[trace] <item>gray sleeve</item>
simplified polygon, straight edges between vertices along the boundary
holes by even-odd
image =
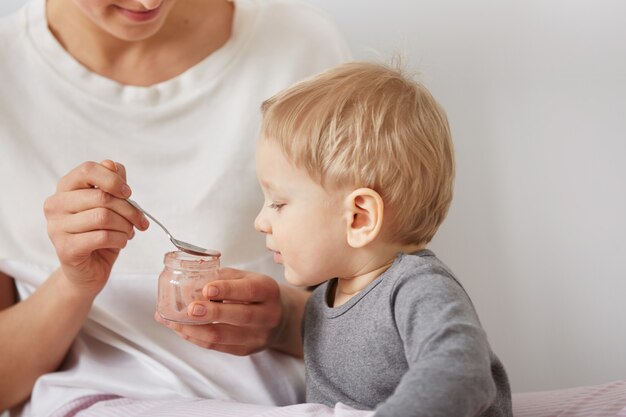
[[[402,378],[393,395],[376,408],[375,417],[408,416],[450,417],[477,416],[487,409],[496,396],[496,388],[491,372],[490,349],[484,332],[467,294],[452,278],[443,274],[433,273],[426,275],[416,276],[400,279],[393,292],[390,300],[395,316],[397,328],[403,341],[409,370]]]

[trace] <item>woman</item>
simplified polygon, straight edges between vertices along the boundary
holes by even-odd
[[[345,60],[349,54],[339,33],[325,17],[308,5],[280,0],[47,0],[33,0],[16,14],[0,22],[0,138],[3,156],[0,184],[4,192],[0,214],[0,358],[0,411],[17,406],[30,398],[21,411],[22,416],[64,415],[110,395],[138,399],[198,397],[277,405],[298,402],[302,380],[297,351],[278,352],[299,337],[299,324],[306,295],[276,283],[269,275],[279,276],[251,224],[261,201],[254,173],[254,147],[261,101],[295,81]],[[153,320],[157,278],[165,252],[174,249],[158,228],[147,229],[146,219],[125,201],[129,194],[183,240],[222,251],[222,265],[238,268],[222,272],[218,297],[239,303],[206,303],[206,317],[220,317],[219,324],[200,326],[170,326],[180,338]]]

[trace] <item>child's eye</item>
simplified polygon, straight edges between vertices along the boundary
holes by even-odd
[[[273,202],[268,205],[268,208],[275,209],[273,210],[279,211],[284,205],[285,207],[285,203],[279,203]]]

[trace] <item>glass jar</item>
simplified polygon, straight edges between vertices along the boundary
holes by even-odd
[[[219,264],[219,255],[213,256],[198,256],[179,251],[165,253],[164,260],[164,268],[159,277],[158,287],[157,310],[161,317],[167,320],[187,324],[205,324],[210,322],[203,318],[188,315],[187,310],[190,303],[197,300],[206,300],[202,294],[203,287],[208,283],[217,279]]]

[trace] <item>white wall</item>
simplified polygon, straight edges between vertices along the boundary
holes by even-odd
[[[507,366],[515,392],[601,383],[626,378],[626,333],[621,321],[626,314],[626,48],[626,3],[615,0],[533,0],[517,1],[473,0],[410,1],[308,0],[326,10],[343,29],[357,58],[387,57],[394,51],[401,50],[448,112],[456,146],[458,169],[455,200],[448,218],[432,248],[454,269],[472,296],[496,352]],[[1,0],[0,15],[16,8],[22,0]]]
[[[626,27],[626,3],[615,1],[528,0],[512,1],[481,0],[407,1],[310,0],[330,13],[343,29],[357,58],[385,56],[401,49],[448,112],[456,146],[458,169],[455,200],[448,218],[432,247],[455,271],[471,293],[493,346],[509,370],[514,392],[607,382],[626,377],[626,334],[622,320],[626,314]]]
[[[0,16],[2,16],[8,14],[17,9],[24,3],[25,3],[25,0],[0,0]]]

